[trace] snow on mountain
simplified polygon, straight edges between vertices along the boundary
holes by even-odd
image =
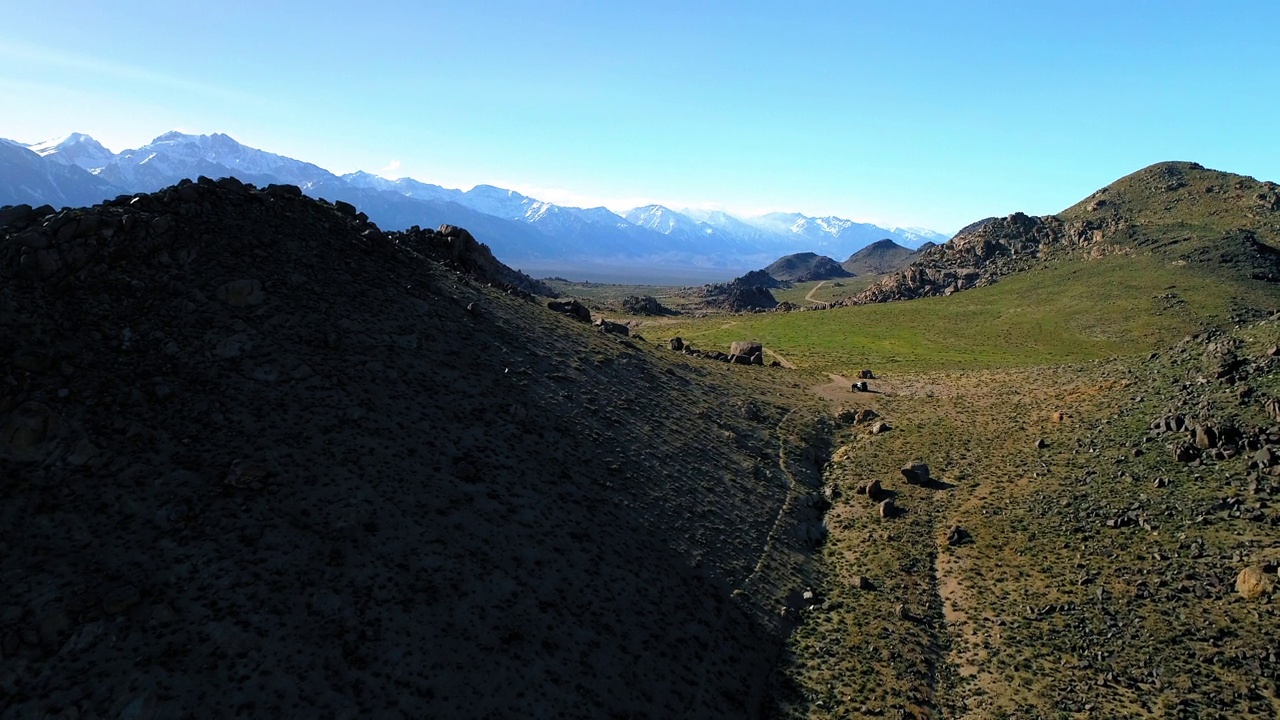
[[[143,147],[121,152],[99,173],[105,180],[121,186],[150,191],[175,183],[179,180],[203,175],[214,177],[233,175],[245,181],[256,182],[266,181],[297,185],[303,188],[335,178],[333,174],[315,165],[243,145],[224,134],[194,135],[173,131],[162,135]]]
[[[388,229],[451,223],[467,227],[505,259],[599,263],[608,262],[663,264],[668,267],[759,267],[781,254],[817,250],[839,258],[886,236],[911,247],[946,240],[947,236],[919,228],[884,228],[836,217],[811,217],[796,213],[778,213],[743,219],[721,211],[677,210],[653,204],[620,215],[602,207],[576,208],[561,206],[491,185],[479,185],[465,192],[407,178],[390,180],[361,171],[339,177],[313,164],[246,146],[224,134],[194,135],[174,131],[163,134],[145,146],[115,154],[82,133],[31,145],[0,140],[0,202],[90,204],[118,194],[153,191],[187,178],[232,176],[256,184],[282,183],[300,186],[308,195],[351,202]]]
[[[343,180],[354,186],[393,192],[415,199],[463,203],[464,194],[461,190],[449,189],[434,184],[424,183],[409,177],[391,180],[362,171],[358,171],[341,176]]]
[[[634,209],[625,214],[625,219],[634,224],[671,236],[687,240],[701,240],[716,233],[715,229],[705,223],[701,223],[686,215],[660,205],[655,204]]]
[[[945,242],[946,236],[928,231],[930,236],[897,228],[885,228],[869,223],[862,223],[833,216],[812,217],[797,213],[770,213],[745,219],[747,223],[776,234],[794,243],[800,243],[807,249],[820,249],[834,257],[843,257],[880,239],[892,239],[906,246],[914,248],[936,237]]]
[[[72,133],[62,138],[58,138],[30,145],[29,149],[46,159],[66,165],[74,165],[96,174],[115,158],[114,154],[91,137],[81,133]]]
[[[943,244],[952,236],[928,229],[916,227],[906,227],[904,228],[889,228],[896,234],[902,236],[898,239],[905,245],[912,248],[917,248],[926,243]]]

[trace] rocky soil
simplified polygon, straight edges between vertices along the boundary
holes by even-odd
[[[1075,366],[915,375],[872,379],[872,393],[824,392],[842,406],[840,445],[826,471],[830,536],[822,557],[823,576],[794,639],[778,693],[781,715],[799,717],[912,717],[916,718],[1083,717],[1270,718],[1280,713],[1280,605],[1280,512],[1276,505],[1280,482],[1280,317],[1250,316],[1232,328],[1200,332],[1149,358]]]

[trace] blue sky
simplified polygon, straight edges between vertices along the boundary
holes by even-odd
[[[143,144],[167,130],[229,134],[242,142],[344,172],[360,169],[458,187],[490,182],[560,203],[624,208],[649,202],[750,212],[781,209],[952,232],[975,219],[1017,211],[1054,213],[1122,175],[1161,160],[1192,160],[1219,169],[1280,181],[1280,97],[1274,76],[1280,41],[1280,2],[1261,2],[882,2],[680,2],[526,1],[296,3],[48,2],[6,7],[0,30],[0,137],[32,142],[74,131],[86,132],[116,151]]]

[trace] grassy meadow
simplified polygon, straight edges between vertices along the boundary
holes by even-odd
[[[744,314],[730,317],[680,318],[661,326],[663,336],[679,335],[700,348],[721,349],[735,340],[758,340],[802,369],[845,374],[864,368],[910,371],[1010,367],[1071,363],[1149,352],[1208,323],[1225,321],[1236,306],[1266,306],[1265,288],[1239,284],[1230,294],[1211,276],[1146,255],[1113,255],[1093,260],[1059,260],[1036,272],[1009,276],[994,285],[946,297],[809,312]]]

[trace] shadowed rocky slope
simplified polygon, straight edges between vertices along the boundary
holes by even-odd
[[[740,717],[756,715],[807,574],[807,555],[822,533],[815,491],[824,430],[777,370],[709,363],[601,332],[533,301],[513,276],[475,278],[486,264],[456,231],[384,234],[350,209],[309,200],[292,187],[257,187],[202,181],[42,218],[11,209],[0,224],[0,524],[0,715],[78,717]]]

